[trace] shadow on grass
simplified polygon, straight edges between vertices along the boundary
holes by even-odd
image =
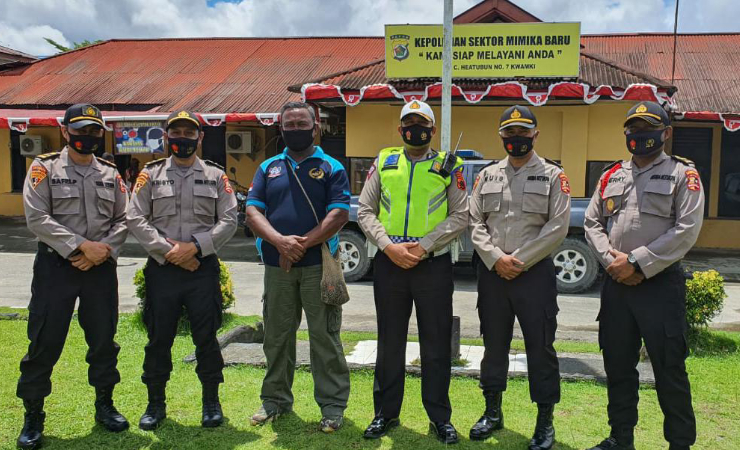
[[[695,357],[724,356],[738,352],[740,349],[740,344],[736,338],[729,334],[701,329],[695,330],[693,329],[688,332],[688,340],[691,351],[691,355]]]
[[[467,439],[469,428],[456,428],[461,442],[459,442],[460,447],[468,449],[489,449],[493,448],[510,449],[520,449],[527,448],[530,442],[531,437],[522,435],[506,428],[495,432],[492,437],[484,441],[472,441]],[[439,442],[431,431],[425,433],[421,433],[406,427],[402,425],[390,432],[387,436],[393,442],[391,449],[399,450],[416,449],[440,449],[449,448],[444,443]],[[570,446],[556,442],[552,450],[578,450]]]
[[[87,435],[69,439],[59,438],[52,435],[45,434],[43,441],[43,448],[66,449],[76,449],[113,448],[125,450],[131,450],[149,447],[152,443],[151,437],[144,436],[127,431],[119,433],[110,433],[99,425],[95,425]]]
[[[282,416],[270,425],[277,436],[271,443],[272,447],[290,450],[314,450],[341,449],[372,449],[380,447],[380,441],[373,441],[362,439],[364,428],[360,428],[353,420],[345,418],[341,429],[331,434],[325,434],[318,429],[320,418],[317,414],[316,420],[308,421],[304,420],[295,413],[291,412]]]
[[[218,428],[204,428],[200,426],[185,426],[167,418],[162,426],[153,432],[160,441],[151,444],[149,448],[154,450],[163,449],[183,449],[187,448],[198,449],[231,449],[241,445],[247,444],[259,439],[258,435],[252,432],[238,429],[231,426],[228,419]]]

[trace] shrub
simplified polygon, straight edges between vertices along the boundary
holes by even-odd
[[[222,311],[226,310],[234,305],[236,300],[233,289],[230,266],[219,260],[220,270],[220,275],[219,279],[222,296]],[[134,319],[141,328],[145,329],[143,321],[143,311],[146,294],[146,284],[143,268],[136,271],[134,276],[135,294],[138,299],[139,297],[138,309],[134,314]],[[183,309],[178,326],[178,332],[180,334],[189,332],[190,328],[185,310]],[[224,317],[225,324],[227,317]]]
[[[724,300],[727,296],[724,287],[724,280],[716,270],[709,270],[702,272],[693,272],[693,279],[687,280],[686,285],[687,289],[686,293],[687,311],[686,315],[688,324],[693,331],[706,328],[708,324],[722,309]]]

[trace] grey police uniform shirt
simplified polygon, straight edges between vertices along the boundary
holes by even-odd
[[[66,146],[61,152],[47,154],[36,158],[29,168],[24,185],[23,196],[25,214],[28,228],[43,242],[65,258],[70,257],[85,240],[107,243],[112,247],[111,258],[116,259],[127,236],[126,211],[128,200],[128,191],[116,167],[99,158],[93,158],[89,166],[76,166],[69,156],[69,150]]]
[[[446,189],[448,209],[448,217],[440,223],[429,233],[420,240],[419,245],[429,254],[441,250],[456,238],[466,227],[468,223],[468,206],[467,191],[459,189],[454,179]],[[390,244],[391,240],[385,228],[378,218],[380,204],[381,182],[377,168],[378,160],[376,157],[359,199],[358,216],[358,222],[366,237],[382,251]],[[417,162],[437,156],[437,152],[430,148]]]
[[[621,162],[608,168],[601,177],[586,212],[585,219],[586,239],[602,265],[606,267],[614,261],[614,257],[608,251],[612,249],[625,253],[632,253],[645,276],[650,278],[681,259],[696,242],[702,225],[705,200],[701,183],[698,173],[688,160],[680,161],[662,152],[653,162],[640,169],[631,161]]]
[[[237,227],[237,203],[233,189],[222,169],[213,163],[196,158],[191,167],[181,171],[173,160],[173,156],[148,163],[141,172],[134,186],[127,216],[127,222],[131,232],[153,259],[163,266],[166,262],[165,256],[173,247],[166,239],[187,242],[197,241],[200,246],[202,257],[214,254],[233,236]]]
[[[535,152],[526,164],[515,171],[508,158],[484,168],[479,174],[474,186],[470,202],[470,221],[471,239],[477,253],[488,269],[492,270],[499,258],[505,254],[511,254],[524,263],[525,270],[551,254],[562,242],[567,235],[570,217],[570,187],[568,179],[560,167],[539,157]]]

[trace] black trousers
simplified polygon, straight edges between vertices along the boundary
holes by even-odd
[[[550,258],[546,258],[512,280],[504,280],[495,271],[491,271],[482,263],[478,265],[478,311],[485,348],[484,357],[481,363],[480,387],[486,392],[501,392],[506,391],[509,361],[509,354],[515,317],[519,320],[525,343],[527,358],[529,387],[531,400],[536,403],[554,404],[560,401],[560,376],[557,355],[553,346],[557,325],[556,317],[559,310],[557,304],[556,274],[554,264]]]
[[[84,272],[72,266],[70,262],[44,244],[40,244],[33,266],[32,295],[29,307],[28,336],[30,342],[27,353],[20,362],[20,377],[17,387],[17,396],[24,399],[37,399],[47,397],[51,392],[51,378],[52,371],[62,352],[74,311],[75,302],[79,297],[78,319],[88,345],[86,360],[89,365],[88,374],[89,384],[96,387],[110,387],[121,381],[117,367],[117,358],[120,348],[114,340],[118,317],[118,283],[115,263],[109,261]]]
[[[452,413],[448,394],[451,371],[451,335],[452,321],[453,269],[449,254],[426,259],[410,270],[399,268],[385,254],[378,252],[374,262],[374,292],[378,329],[378,344],[374,385],[374,404],[376,416],[395,418],[399,416],[403,398],[405,375],[405,358],[408,327],[412,305],[416,306],[422,373],[422,402],[431,421],[438,422],[448,422]]]
[[[220,269],[218,259],[214,254],[200,260],[200,267],[194,272],[189,272],[175,265],[168,264],[161,266],[150,257],[144,270],[146,282],[146,296],[143,319],[147,328],[149,341],[145,348],[142,381],[146,384],[164,384],[169,380],[172,369],[171,349],[177,332],[178,323],[184,306],[190,323],[192,339],[196,347],[196,356],[197,360],[196,373],[202,383],[223,383],[222,369],[224,364],[217,338],[217,330],[221,326],[222,314],[221,310],[222,298],[219,281]]]
[[[615,282],[607,275],[602,289],[601,300],[599,342],[603,352],[605,368],[608,380],[608,408],[609,422],[614,432],[634,429],[638,420],[638,399],[639,377],[637,367],[642,340],[645,344],[655,373],[657,397],[664,416],[664,437],[672,444],[683,446],[693,445],[696,438],[696,424],[691,401],[690,385],[685,366],[685,359],[688,355],[685,295],[686,291],[685,278],[679,265],[675,265],[636,286],[629,286]]]

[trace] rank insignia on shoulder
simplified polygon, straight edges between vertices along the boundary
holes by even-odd
[[[116,164],[110,161],[104,159],[100,157],[96,157],[96,159],[98,162],[106,165],[113,168],[117,168]]]
[[[553,160],[547,158],[543,158],[546,162],[557,167],[562,169],[563,168],[561,164]]]
[[[50,152],[52,153],[48,153],[37,156],[36,159],[43,161],[57,158],[60,156],[60,152]]]
[[[203,160],[203,162],[207,165],[218,168],[219,169],[223,171],[225,170],[223,166],[217,163],[210,160]]]
[[[691,160],[680,156],[674,155],[670,155],[673,160],[680,162],[686,165],[691,167],[695,167],[695,163]]]
[[[148,167],[164,163],[166,160],[166,158],[163,158],[154,160],[147,162],[144,166],[144,167]]]

